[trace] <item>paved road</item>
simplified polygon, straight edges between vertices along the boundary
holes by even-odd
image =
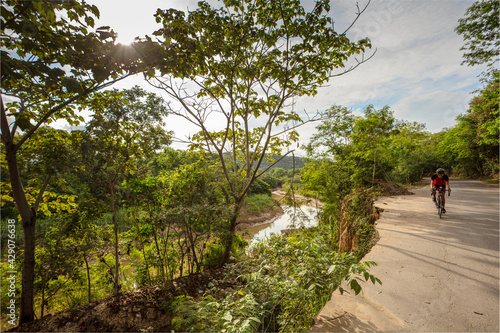
[[[440,219],[431,201],[428,187],[413,190],[416,195],[382,198],[375,205],[385,209],[376,226],[381,238],[364,260],[371,260],[379,264],[370,271],[383,281],[383,285],[363,284],[364,293],[357,296],[334,293],[331,300],[320,312],[309,332],[499,332],[499,187],[478,182],[451,179],[450,183],[452,188],[451,196],[447,198],[447,213]]]

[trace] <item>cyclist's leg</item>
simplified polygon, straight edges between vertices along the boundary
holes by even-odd
[[[441,198],[442,198],[442,212],[445,213],[446,213],[445,204],[445,196],[446,190],[445,192],[446,188],[444,187],[439,189]]]

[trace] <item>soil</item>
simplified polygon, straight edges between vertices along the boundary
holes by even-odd
[[[248,212],[243,209],[240,218],[238,219],[240,227],[245,228],[258,225],[260,224],[269,223],[283,214],[283,210],[280,205],[275,205],[272,210],[266,211],[259,214],[252,214]]]
[[[413,195],[414,193],[407,189],[407,188],[389,181],[383,180],[377,180],[377,186],[382,196],[390,196],[409,195]],[[419,187],[423,186],[424,182],[420,182],[422,183],[415,184],[414,186]],[[426,185],[428,183],[426,182],[425,182]]]
[[[170,325],[173,316],[170,310],[172,302],[176,296],[187,295],[196,298],[205,293],[210,282],[215,280],[222,281],[225,276],[224,270],[220,268],[180,278],[166,285],[159,285],[121,293],[117,298],[113,297],[106,298],[78,308],[46,316],[41,319],[12,328],[6,332],[138,332],[142,331],[155,332],[169,332],[175,329]],[[218,282],[219,290],[230,289],[237,285],[236,280],[225,282]]]
[[[323,205],[319,200],[315,198],[307,197],[297,194],[294,195],[295,200],[298,204],[302,204],[314,207],[321,208],[323,207]],[[287,193],[281,189],[277,189],[272,193],[281,198],[285,197]]]

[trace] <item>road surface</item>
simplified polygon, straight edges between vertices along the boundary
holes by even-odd
[[[377,261],[378,266],[371,269],[371,273],[382,280],[383,286],[363,283],[363,295],[342,295],[337,291],[315,319],[315,324],[309,332],[499,332],[499,187],[476,181],[455,180],[451,179],[452,192],[446,203],[447,213],[440,219],[430,197],[428,186],[413,191],[416,195],[380,198],[375,204],[385,210],[375,226],[381,238],[363,260]]]

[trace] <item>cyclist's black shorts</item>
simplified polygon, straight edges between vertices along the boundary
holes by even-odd
[[[446,185],[436,185],[436,187],[437,191],[444,192],[446,191]]]

